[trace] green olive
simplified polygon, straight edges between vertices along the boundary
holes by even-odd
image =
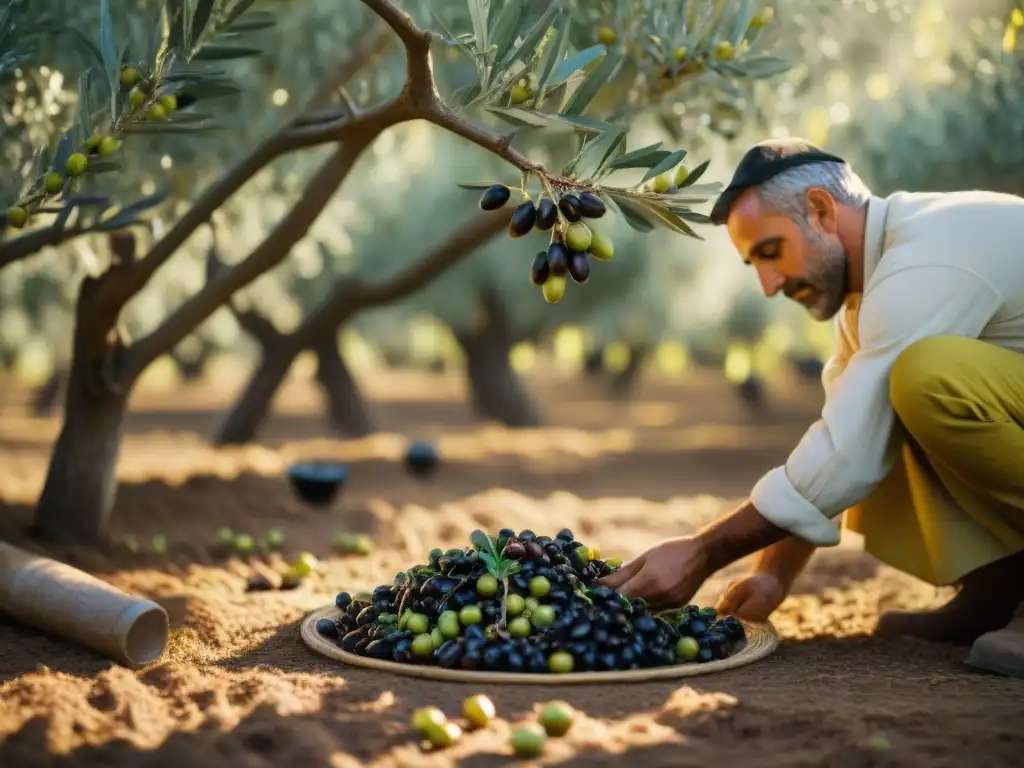
[[[442,749],[450,746],[458,740],[462,733],[461,729],[457,724],[447,721],[442,724],[429,724],[423,734],[433,747],[437,749]]]
[[[437,627],[445,638],[453,639],[459,636],[461,629],[459,622],[459,614],[451,610],[446,610],[439,615],[437,622]]]
[[[550,591],[551,586],[549,580],[543,576],[534,576],[529,582],[529,590],[532,596],[536,598],[540,598],[546,596]]]
[[[459,619],[461,624],[465,626],[482,623],[482,612],[479,606],[470,604],[463,607],[459,613]]]
[[[6,212],[7,223],[11,226],[18,229],[23,228],[29,220],[28,211],[23,206],[15,205],[9,207]]]
[[[318,561],[315,556],[307,552],[302,552],[292,564],[292,568],[303,578],[310,575],[318,566]]]
[[[478,694],[469,697],[464,700],[462,710],[463,714],[472,725],[477,728],[483,728],[488,726],[495,717],[496,713],[496,709],[492,701],[486,695]]]
[[[522,758],[536,758],[542,753],[547,737],[543,728],[535,723],[528,723],[513,731],[510,738],[510,744],[515,756]]]
[[[512,616],[517,616],[522,613],[525,608],[525,602],[522,596],[515,594],[509,594],[506,600],[506,614]]]
[[[431,726],[443,725],[447,720],[446,716],[439,708],[431,706],[417,709],[413,714],[412,721],[412,727],[422,734],[425,730]]]
[[[409,618],[405,629],[407,629],[414,634],[420,634],[428,632],[430,628],[429,618],[426,615],[415,613]]]
[[[414,613],[410,608],[406,608],[404,612],[401,615],[398,620],[397,625],[400,630],[405,630],[407,627],[410,620]]]
[[[58,171],[52,171],[46,174],[44,182],[44,187],[47,194],[56,194],[60,192],[64,185],[64,176]]]
[[[429,633],[419,634],[413,639],[411,649],[413,654],[419,656],[423,656],[430,655],[434,649],[433,639]]]
[[[584,222],[575,222],[568,227],[564,238],[565,244],[571,251],[580,252],[585,252],[590,248],[592,241],[592,233],[589,227]]]
[[[676,656],[684,661],[690,662],[697,659],[700,649],[698,642],[694,637],[684,636],[679,639],[675,647]]]
[[[549,655],[548,663],[549,669],[552,673],[559,674],[564,674],[572,672],[574,665],[574,658],[569,652],[559,651]]]
[[[549,605],[541,605],[531,612],[530,619],[534,627],[540,629],[548,626],[553,623],[556,617],[555,611],[553,607]]]
[[[485,573],[477,579],[476,586],[477,593],[484,597],[492,597],[497,594],[498,588],[498,581],[494,575],[490,573]]]
[[[540,714],[539,721],[549,736],[559,737],[565,735],[573,724],[574,710],[570,705],[562,701],[554,701],[545,705]]]
[[[85,154],[76,152],[69,156],[65,164],[65,172],[72,177],[77,177],[82,175],[86,170],[88,166],[88,159]]]
[[[528,636],[532,630],[532,628],[529,620],[524,617],[517,617],[508,623],[508,631],[513,637],[520,638],[524,638]]]
[[[434,649],[438,648],[445,642],[445,638],[438,627],[435,626],[430,633]]]
[[[540,604],[539,600],[536,598],[531,596],[524,599],[525,610],[533,611],[537,609]]]

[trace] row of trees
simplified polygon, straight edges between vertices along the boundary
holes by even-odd
[[[302,29],[301,19],[272,3],[166,0],[153,15],[151,4],[99,2],[94,26],[80,25],[35,1],[8,5],[0,22],[0,39],[5,40],[5,86],[24,94],[28,82],[58,75],[76,81],[74,105],[27,99],[45,113],[24,121],[25,111],[9,116],[18,147],[36,146],[30,158],[11,158],[21,185],[8,191],[8,226],[0,247],[0,269],[22,268],[26,280],[44,248],[60,246],[50,257],[66,263],[61,292],[73,285],[74,311],[63,423],[35,514],[38,534],[94,542],[106,535],[127,398],[142,372],[158,358],[173,351],[220,311],[233,311],[260,340],[266,354],[221,435],[252,428],[299,351],[313,349],[320,354],[321,380],[338,380],[337,330],[361,310],[390,303],[424,286],[507,227],[509,212],[469,213],[474,199],[464,196],[464,214],[430,217],[446,227],[426,253],[393,260],[365,249],[291,331],[283,332],[233,298],[277,269],[299,243],[331,244],[318,225],[344,180],[368,165],[366,156],[397,127],[426,122],[514,168],[491,177],[529,194],[591,188],[637,234],[660,229],[691,236],[702,217],[689,209],[715,190],[698,182],[702,168],[692,167],[685,189],[656,194],[637,184],[674,170],[686,153],[655,143],[640,145],[625,128],[688,93],[703,94],[785,71],[785,63],[765,52],[773,37],[765,15],[749,0],[673,3],[644,0],[533,2],[394,3],[389,0],[364,0],[343,15],[349,44],[338,45],[338,22],[324,24],[311,47],[348,52],[324,71],[322,50],[311,51],[303,88],[270,87],[299,45],[268,61],[261,42]],[[480,319],[462,342],[471,370],[474,345],[483,338],[535,332],[516,328],[517,309],[491,289],[514,279],[498,273],[476,284]],[[250,226],[242,189],[273,191],[282,204],[271,226]],[[229,169],[213,177],[209,155],[197,149],[209,130],[227,133]],[[46,115],[62,129],[52,144],[38,143]],[[86,63],[76,66],[61,38],[75,39]],[[315,18],[338,17],[336,4],[315,3]],[[359,217],[349,217],[344,237],[354,241]],[[521,276],[537,247],[523,246]],[[600,289],[600,271],[578,296]],[[123,169],[152,169],[147,181]],[[481,371],[495,370],[493,360],[480,360]],[[249,98],[264,110],[241,110]],[[202,283],[195,284],[195,264],[202,264]],[[98,29],[94,39],[74,30]]]

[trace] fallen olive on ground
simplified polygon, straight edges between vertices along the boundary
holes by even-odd
[[[510,735],[510,745],[515,755],[522,758],[534,758],[539,756],[542,752],[547,739],[547,734],[541,726],[535,723],[529,723],[515,729]]]
[[[548,674],[628,670],[725,659],[744,646],[745,626],[733,616],[718,616],[713,608],[691,605],[679,611],[655,614],[642,599],[631,600],[599,582],[622,562],[617,558],[602,559],[598,548],[585,546],[566,528],[553,537],[505,528],[493,536],[474,530],[468,547],[432,550],[427,564],[417,564],[397,574],[391,583],[379,585],[361,601],[344,592],[337,595],[336,632],[325,625],[321,634],[348,652],[388,661],[453,669]]]
[[[462,710],[464,716],[471,725],[476,728],[485,728],[493,721],[496,715],[496,709],[492,701],[486,695],[478,694],[464,699]]]
[[[539,721],[548,736],[559,737],[564,736],[571,727],[574,721],[574,709],[568,704],[561,701],[547,703],[540,712]]]

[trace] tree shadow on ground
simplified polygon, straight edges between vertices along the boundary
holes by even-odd
[[[377,759],[388,765],[447,765],[488,766],[517,764],[506,748],[508,724],[529,719],[538,701],[565,700],[585,714],[567,741],[550,740],[545,762],[560,766],[646,764],[660,766],[744,765],[755,759],[758,766],[956,766],[969,754],[971,765],[1015,765],[1024,746],[1024,734],[1019,727],[1019,690],[1015,683],[968,672],[960,664],[961,651],[921,643],[881,641],[863,637],[813,639],[786,643],[772,656],[754,665],[714,675],[674,681],[610,686],[487,686],[440,683],[391,676],[319,661],[314,655],[293,670],[334,677],[338,685],[325,693],[317,710],[285,716],[269,706],[258,706],[231,728],[208,720],[190,732],[174,732],[154,749],[143,749],[124,739],[82,747],[67,755],[49,755],[47,736],[51,721],[38,716],[0,744],[0,765],[26,766],[100,765],[111,768],[122,766],[306,765],[311,766],[363,765]],[[461,743],[430,761],[413,739],[407,725],[415,707],[436,705],[455,719],[464,696],[483,691],[492,697],[503,721],[490,731],[467,733]],[[226,673],[261,664],[275,667],[294,654],[298,626],[291,624],[262,645],[262,650],[220,663]],[[160,667],[139,674],[159,684]]]

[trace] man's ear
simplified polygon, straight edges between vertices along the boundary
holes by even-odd
[[[838,213],[836,201],[829,192],[820,188],[809,188],[806,193],[806,197],[808,216],[813,224],[826,234],[833,235],[837,230],[837,219]]]

